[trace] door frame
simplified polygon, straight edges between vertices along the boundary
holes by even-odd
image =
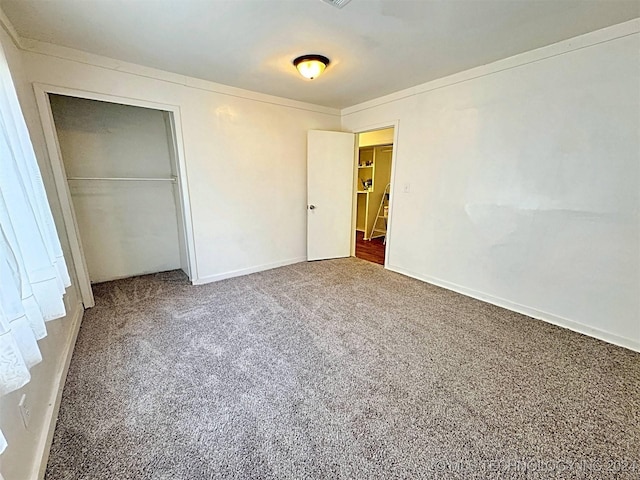
[[[391,174],[390,181],[392,193],[389,200],[389,210],[385,240],[385,256],[384,269],[388,268],[388,262],[391,240],[390,234],[392,226],[393,218],[394,199],[396,190],[395,179],[396,175],[397,155],[397,150],[399,134],[399,119],[395,120],[368,125],[349,130],[357,135],[357,139],[355,149],[354,174],[352,221],[352,241],[351,256],[355,256],[356,229],[357,219],[357,173],[358,175],[357,166],[359,151],[359,135],[366,132],[394,128]]]
[[[182,225],[178,225],[179,235],[183,236],[184,246],[187,259],[187,272],[190,282],[198,277],[196,255],[186,164],[185,160],[180,107],[176,105],[164,104],[143,100],[40,83],[33,84],[37,107],[42,125],[57,196],[61,206],[64,228],[68,238],[71,255],[81,297],[86,309],[95,305],[88,270],[77,223],[52,112],[48,94],[56,94],[79,98],[153,109],[168,113],[172,132],[170,147],[172,147],[177,178],[179,204],[175,207],[181,210],[178,221],[182,220]]]

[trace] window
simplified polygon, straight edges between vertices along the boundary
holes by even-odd
[[[65,315],[63,295],[70,282],[33,149],[4,53],[0,48],[0,396],[20,388],[30,381],[29,368],[42,360],[37,341],[47,335],[45,322]],[[6,447],[5,439],[0,430],[0,454]]]

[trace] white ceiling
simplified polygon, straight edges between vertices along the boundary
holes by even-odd
[[[341,10],[317,0],[55,0],[2,0],[0,4],[19,34],[24,37],[57,44],[113,58],[251,90],[337,108],[349,106],[396,91],[640,16],[640,0],[630,0],[353,0]],[[308,82],[298,75],[291,63],[295,57],[306,53],[318,53],[329,57],[333,62],[322,77]]]

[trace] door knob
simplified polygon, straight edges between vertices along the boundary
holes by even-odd
[[[315,205],[311,204],[310,206],[309,204],[309,209],[312,210],[316,208]]]

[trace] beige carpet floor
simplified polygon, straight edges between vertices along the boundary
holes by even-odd
[[[354,258],[299,264],[197,287],[191,286],[181,272],[168,272],[95,285],[96,306],[85,313],[64,392],[46,476],[48,480],[202,479],[449,478],[640,478],[640,355],[386,270],[380,266]]]

